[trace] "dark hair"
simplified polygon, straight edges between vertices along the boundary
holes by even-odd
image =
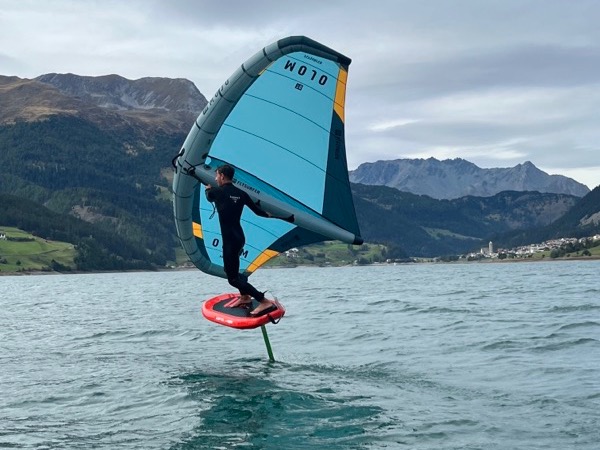
[[[233,180],[235,172],[235,169],[231,166],[227,164],[226,164],[217,168],[217,172],[221,174],[226,178],[232,180]]]

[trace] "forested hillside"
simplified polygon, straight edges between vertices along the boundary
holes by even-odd
[[[102,227],[91,224],[70,216],[54,212],[37,203],[22,198],[4,194],[0,194],[0,224],[26,230],[38,237],[46,239],[73,243],[76,247],[75,270],[110,270],[151,269],[155,267],[164,265],[166,261],[158,255],[150,255],[138,246]]]
[[[138,255],[134,251],[114,255],[132,259],[135,267],[141,260],[146,265],[164,266],[166,261],[175,259],[174,249],[177,244],[172,223],[172,208],[170,202],[159,196],[159,186],[167,187],[167,182],[161,175],[161,169],[168,165],[167,154],[178,148],[185,136],[159,134],[144,138],[144,147],[140,146],[141,139],[133,130],[114,132],[102,130],[93,124],[76,117],[56,116],[40,122],[21,122],[0,127],[0,192],[37,202],[57,214],[55,221],[62,221],[70,229],[73,219],[79,218],[94,225],[94,239],[106,249],[115,248],[109,241],[122,239],[124,248],[137,249]],[[31,228],[25,228],[30,232],[43,224],[34,225],[35,216],[29,216]],[[77,236],[70,236],[67,241],[76,244]],[[14,226],[17,216],[12,214]],[[0,221],[4,226],[13,224]],[[53,232],[58,232],[60,225]]]
[[[503,192],[491,197],[475,197],[469,196],[453,200],[437,200],[427,196],[408,193],[390,187],[355,184],[352,187],[360,226],[364,238],[372,242],[393,243],[401,247],[411,256],[435,256],[466,253],[477,249],[488,242],[490,237],[513,230],[531,229],[546,225],[559,218],[573,207],[579,201],[578,197],[562,194],[543,194],[536,192]]]
[[[576,238],[592,236],[600,233],[600,186],[598,186],[583,198],[566,213],[557,220],[545,226],[527,229],[518,230],[508,233],[499,235],[494,237],[498,244],[504,247],[509,248],[530,243],[536,243],[558,238],[567,237],[572,237]]]

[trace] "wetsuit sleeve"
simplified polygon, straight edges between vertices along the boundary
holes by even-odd
[[[205,189],[205,195],[208,201],[211,202],[213,202],[217,199],[216,198],[215,192],[212,192],[216,189],[213,187],[210,189]]]
[[[254,203],[248,194],[244,193],[244,204],[250,208],[256,215],[263,217],[269,217],[269,215],[256,204]]]

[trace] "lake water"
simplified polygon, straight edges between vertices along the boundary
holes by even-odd
[[[0,277],[0,448],[71,449],[512,449],[599,449],[600,436],[600,261],[487,264],[429,264],[365,267],[272,269],[258,271],[252,278],[258,288],[269,289],[288,307],[281,324],[267,326],[276,361],[269,362],[260,329],[241,331],[219,326],[203,319],[199,310],[203,300],[230,290],[226,282],[195,271]]]

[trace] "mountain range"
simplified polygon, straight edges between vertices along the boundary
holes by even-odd
[[[372,163],[364,163],[349,174],[351,182],[372,185],[380,185],[392,187],[402,191],[428,196],[438,199],[454,199],[469,195],[473,196],[488,197],[508,190],[566,194],[582,197],[590,191],[588,187],[570,178],[559,175],[550,175],[537,168],[534,164],[528,161],[511,168],[499,168],[483,169],[470,162],[460,158],[441,161],[434,158],[426,159],[399,159],[391,161],[379,161]]]
[[[206,99],[190,81],[178,79],[148,78],[129,80],[117,75],[86,77],[70,74],[48,74],[32,79],[0,76],[0,204],[0,225],[21,227],[40,236],[74,243],[79,250],[78,267],[88,270],[161,267],[174,260],[178,243],[173,222],[170,189],[172,178],[171,160],[178,151],[195,119],[206,104]],[[480,196],[465,196],[450,200],[362,182],[351,185],[363,237],[368,242],[384,243],[409,256],[432,256],[461,253],[477,248],[492,236],[510,241],[557,233],[592,233],[600,231],[600,204],[596,190],[588,194],[584,189],[555,193],[543,193],[536,189],[523,191],[529,184],[518,183],[519,176],[504,176],[507,189],[499,193]],[[438,162],[427,160],[433,166],[438,163],[463,167],[463,173],[451,182],[457,186],[463,181],[467,188],[474,182],[465,174],[477,172],[471,163],[461,160]],[[437,167],[446,177],[427,178],[423,184],[439,184],[450,175]],[[522,173],[537,173],[532,163],[524,163]],[[391,162],[379,162],[390,171],[399,164]],[[350,174],[353,180],[366,169],[361,167]],[[411,160],[415,164],[425,165],[423,160]],[[564,186],[577,186],[567,179]]]
[[[53,73],[40,76],[34,79],[0,76],[0,96],[3,105],[0,109],[0,124],[12,124],[18,121],[34,122],[56,116],[65,116],[78,117],[105,129],[113,127],[118,130],[135,129],[143,135],[150,133],[161,132],[168,134],[187,132],[198,115],[207,104],[207,100],[191,81],[183,79],[151,78],[142,78],[138,80],[129,80],[117,75],[110,75],[95,77]]]

